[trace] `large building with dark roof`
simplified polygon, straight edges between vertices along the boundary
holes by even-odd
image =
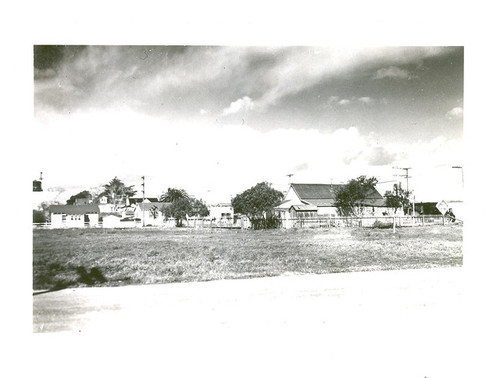
[[[286,195],[284,200],[276,209],[282,213],[283,218],[294,218],[302,216],[309,217],[323,215],[339,215],[338,209],[335,205],[337,193],[344,185],[340,184],[300,184],[292,183]],[[394,209],[387,208],[384,198],[375,188],[368,193],[367,198],[361,203],[364,210],[363,215],[370,216],[381,216],[389,213],[393,213]]]

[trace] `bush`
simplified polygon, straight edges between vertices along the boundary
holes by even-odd
[[[252,228],[256,230],[265,229],[275,229],[281,227],[281,219],[277,216],[270,216],[266,218],[251,219]]]
[[[45,223],[46,221],[46,217],[43,211],[41,210],[33,210],[33,223]]]
[[[386,229],[394,227],[392,223],[388,223],[382,222],[378,220],[376,220],[373,224],[373,228]]]

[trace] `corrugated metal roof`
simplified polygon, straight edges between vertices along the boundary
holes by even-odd
[[[318,184],[290,184],[300,198],[303,200],[312,199],[336,199],[336,194],[335,196],[336,191],[342,187],[342,185]]]
[[[328,207],[335,206],[334,201],[333,199],[326,200],[324,199],[308,199],[307,202],[312,205],[319,207]]]
[[[316,206],[325,207],[334,206],[337,191],[346,185],[339,184],[291,184],[291,186],[295,191],[301,200]],[[368,194],[368,198],[363,203],[364,205],[371,206],[385,206],[385,200],[375,188]]]
[[[77,215],[84,214],[99,213],[99,209],[98,205],[52,205],[48,208],[50,213],[59,214],[64,214]]]

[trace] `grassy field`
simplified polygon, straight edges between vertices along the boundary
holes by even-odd
[[[325,273],[458,266],[462,266],[462,226],[450,225],[407,228],[400,228],[394,235],[391,229],[369,229],[269,230],[257,231],[241,230],[139,229],[113,230],[99,229],[33,230],[33,290],[41,290],[83,286],[115,286],[133,284],[147,284],[272,276],[290,274]]]

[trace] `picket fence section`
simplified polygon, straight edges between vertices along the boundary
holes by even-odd
[[[281,228],[289,229],[292,228],[332,228],[336,227],[381,228],[409,227],[433,225],[444,225],[452,222],[444,216],[428,215],[421,215],[419,216],[403,216],[393,217],[389,216],[353,217],[323,216],[294,218],[286,219],[281,221]],[[247,229],[252,227],[248,220],[239,219],[235,220],[231,219],[225,219],[216,221],[204,218],[190,218],[183,221],[183,227],[189,228],[200,229],[220,228],[229,229]],[[153,225],[148,225],[147,228],[160,228],[158,229],[176,228],[176,222],[172,219],[159,224]],[[142,222],[123,222],[123,227],[120,226],[112,228],[143,228]],[[33,223],[33,229],[50,229],[52,228],[50,223]],[[105,228],[101,222],[95,225],[84,224],[82,228]]]
[[[419,215],[421,216],[404,216],[392,217],[388,216],[350,217],[326,216],[295,218],[287,219],[282,222],[282,227],[287,228],[320,228],[343,227],[357,227],[378,228],[405,227],[435,225],[443,225],[450,221],[443,216]]]

